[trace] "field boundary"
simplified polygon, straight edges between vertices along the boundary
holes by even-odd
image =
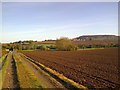
[[[60,88],[64,90],[65,89],[66,90],[66,89],[62,84],[52,77],[47,73],[39,67],[39,66],[32,62],[28,59],[26,59],[23,55],[17,54],[21,57],[22,57],[21,61],[23,59],[30,63],[33,67],[34,66],[35,69],[40,71],[49,81],[50,79],[50,82],[54,84],[52,87],[51,86],[49,87],[48,84],[47,82],[47,85],[48,87],[46,87],[46,84],[42,84],[43,88],[54,88]],[[41,76],[41,78],[42,78],[42,77]],[[40,79],[40,81],[41,81],[41,80]],[[44,81],[43,80],[43,82],[44,82]],[[53,87],[54,86],[56,87]]]
[[[54,70],[51,69],[40,63],[33,60],[25,55],[21,53],[19,54],[22,55],[27,59],[38,66],[47,73],[58,81],[58,82],[63,83],[64,86],[69,89],[71,88],[75,88],[78,89],[76,88],[81,89],[86,89],[88,88],[84,86],[77,83],[70,79],[59,73]]]
[[[35,75],[31,73],[29,69],[28,71],[28,69],[22,61],[16,54],[17,53],[14,53],[14,57],[16,64],[17,70],[18,78],[20,85],[21,90],[22,89],[27,88],[33,88],[33,87],[37,88],[41,88],[42,90],[43,87],[39,85],[38,86],[38,82],[40,85],[40,82],[36,79],[37,78],[33,76]],[[27,81],[23,81],[25,80],[23,79],[24,77]],[[33,83],[34,81],[34,85]],[[23,70],[23,71],[22,72],[22,70]],[[26,74],[28,75],[25,75]],[[27,78],[25,78],[25,77],[26,77]],[[29,82],[29,83],[28,84],[28,82]]]

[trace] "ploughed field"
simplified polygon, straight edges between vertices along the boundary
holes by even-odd
[[[118,48],[110,48],[106,49],[100,49],[90,50],[72,51],[18,51],[20,52],[34,60],[41,63],[50,68],[64,75],[70,79],[74,80],[76,82],[85,86],[89,88],[105,88],[110,87],[112,88],[119,87],[120,84],[118,80]]]

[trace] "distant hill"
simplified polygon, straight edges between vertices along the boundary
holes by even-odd
[[[85,43],[89,43],[93,42],[91,43],[96,42],[94,43],[101,42],[99,43],[108,42],[117,42],[118,38],[118,36],[120,41],[120,36],[110,35],[84,35],[82,36],[81,36],[71,39],[74,43],[83,43],[81,42]],[[11,43],[2,43],[2,45],[13,44],[17,45],[20,44],[24,45],[35,44],[55,44],[56,42],[56,40],[48,39],[50,40],[38,41],[29,40],[23,41],[18,41]],[[85,41],[87,42],[84,42]]]
[[[84,36],[80,36],[74,39],[81,40],[118,40],[118,36],[112,35],[82,35]]]

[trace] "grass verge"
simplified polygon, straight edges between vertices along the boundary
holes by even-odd
[[[16,63],[17,71],[18,79],[20,86],[20,88],[38,88],[43,89],[42,85],[41,87],[41,82],[37,80],[37,79],[33,73],[31,73],[30,69],[27,67],[25,63],[24,64],[20,57],[18,57],[17,53],[12,54],[14,55],[14,58]]]
[[[7,69],[8,68],[9,62],[10,61],[9,59],[11,58],[9,57],[9,53],[4,55],[4,56],[3,56],[1,61],[5,60],[4,65],[2,66],[2,69],[0,70],[0,81],[1,81],[1,87],[0,88],[4,87],[4,84],[3,83],[5,82],[5,77],[6,77]],[[5,60],[6,59],[6,60]]]
[[[2,75],[3,73],[2,72],[6,70],[2,70],[3,68],[4,67],[4,69],[5,69],[5,66],[2,67],[3,60],[5,60],[7,56],[7,54],[5,54],[0,58],[0,67],[2,68],[0,69],[0,89],[2,89],[2,77],[3,75]],[[5,62],[4,63],[5,63]],[[4,65],[5,65],[5,64]]]
[[[78,49],[78,51],[83,50],[90,50],[101,49],[106,49],[104,48],[87,48],[83,49]]]

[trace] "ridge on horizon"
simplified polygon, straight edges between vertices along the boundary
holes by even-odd
[[[82,38],[85,37],[101,37],[102,39],[103,36],[106,37],[115,37],[115,38],[120,36],[115,35],[111,35],[103,34],[105,35],[82,35],[71,39],[78,39],[82,37]],[[34,40],[30,39],[32,40],[20,40],[16,41],[8,42],[7,43],[12,43],[22,41],[27,41],[40,42],[49,41],[53,41],[54,40],[55,41],[57,39],[50,39],[39,41],[41,40]],[[5,44],[7,44],[3,42],[0,42],[0,43]],[[69,37],[68,36],[68,38],[69,38]]]

